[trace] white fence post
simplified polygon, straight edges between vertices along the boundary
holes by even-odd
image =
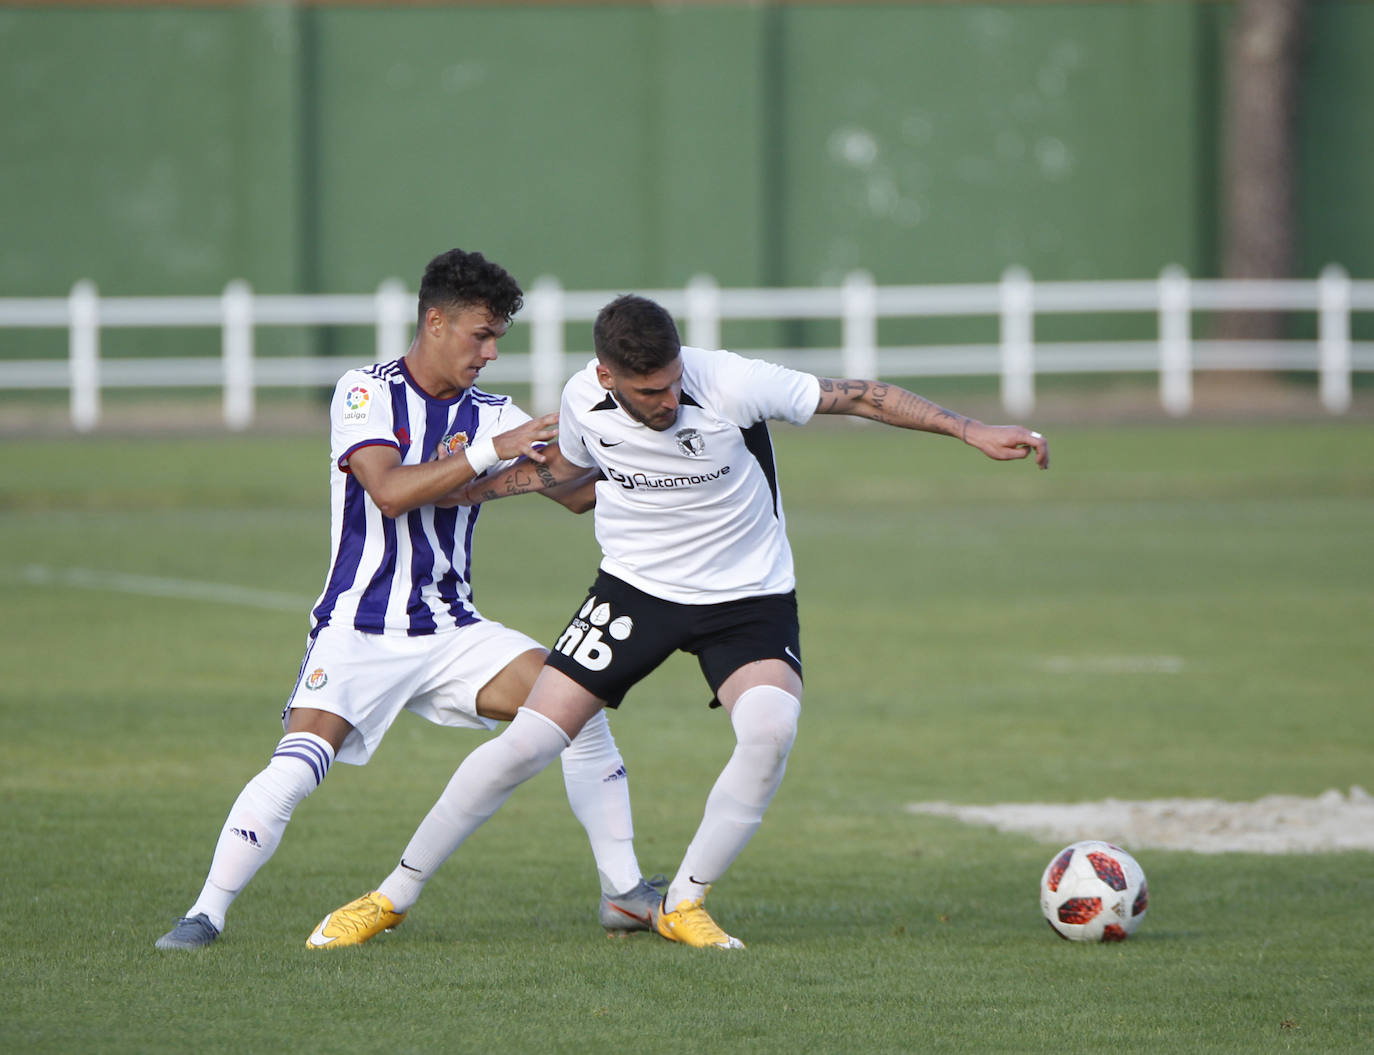
[[[228,428],[235,431],[244,430],[252,424],[255,409],[254,370],[253,294],[250,285],[245,280],[233,280],[226,285],[221,300],[222,321],[223,415]]]
[[[409,344],[407,326],[411,306],[410,297],[403,282],[395,278],[383,280],[375,294],[376,310],[376,341],[377,361],[384,363],[392,362],[401,358],[406,354]]]
[[[1350,330],[1350,279],[1348,273],[1338,265],[1328,265],[1321,273],[1318,286],[1319,312],[1319,388],[1322,405],[1329,412],[1339,414],[1349,410],[1352,397],[1352,356]]]
[[[845,376],[857,379],[873,379],[878,376],[877,351],[877,300],[876,287],[872,275],[862,270],[847,273],[841,288],[842,316],[842,354]]]
[[[1191,295],[1188,274],[1179,265],[1169,265],[1162,270],[1158,282],[1159,293],[1158,324],[1160,367],[1160,393],[1161,403],[1166,412],[1175,417],[1186,415],[1192,408],[1193,396],[1191,330]]]
[[[100,415],[99,310],[99,296],[95,284],[89,280],[79,280],[72,288],[68,300],[69,321],[70,413],[73,427],[80,432],[90,431],[97,425]]]
[[[558,279],[546,276],[536,280],[528,297],[531,331],[530,345],[531,399],[533,413],[537,415],[558,410],[563,382],[564,329],[563,291]]]
[[[720,322],[719,287],[712,275],[699,274],[693,277],[685,287],[687,334],[687,344],[694,347],[713,350],[721,348]]]
[[[1004,409],[1013,417],[1024,417],[1033,411],[1035,399],[1034,356],[1034,292],[1030,273],[1021,267],[1010,267],[1003,273],[1000,284],[1001,364],[1001,396]]]

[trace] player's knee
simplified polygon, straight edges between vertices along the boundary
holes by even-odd
[[[618,758],[619,754],[604,710],[600,710],[589,719],[562,755],[565,765],[570,761],[589,760],[612,757]]]
[[[334,753],[328,741],[311,733],[287,733],[278,744],[268,765],[255,780],[270,797],[279,814],[289,816],[291,811],[320,784],[332,765]]]
[[[742,745],[770,747],[785,758],[795,740],[801,708],[800,700],[784,689],[770,685],[759,685],[748,689],[740,695],[731,711],[731,719],[738,741]]]
[[[518,781],[528,779],[541,771],[560,755],[569,744],[570,740],[560,727],[550,719],[539,713],[522,708],[502,735],[490,743],[499,744],[507,755],[507,765],[510,775]]]

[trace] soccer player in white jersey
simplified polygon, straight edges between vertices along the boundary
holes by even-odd
[[[338,383],[331,404],[331,562],[324,589],[313,610],[306,654],[283,717],[285,731],[267,767],[250,781],[229,810],[201,895],[157,947],[182,949],[206,946],[220,935],[231,903],[275,850],[295,807],[320,784],[334,761],[365,765],[399,712],[405,708],[439,725],[486,729],[515,715],[541,670],[545,650],[528,636],[482,617],[471,600],[471,544],[479,507],[437,503],[463,484],[522,455],[536,465],[544,459],[541,448],[556,435],[555,414],[533,420],[505,397],[484,393],[474,385],[522,303],[522,291],[511,275],[479,254],[455,249],[430,261],[420,286],[417,333],[404,359],[347,372]],[[602,886],[600,921],[611,931],[649,929],[651,907],[662,895],[641,877],[634,851],[626,771],[606,722],[588,722],[563,756],[566,789],[573,811],[589,834]],[[312,948],[335,948],[356,943],[403,918],[384,886],[338,911],[309,937]],[[579,513],[594,499],[588,484],[551,490],[551,496]]]
[[[407,908],[437,868],[523,782],[542,770],[606,707],[617,707],[629,689],[678,649],[695,655],[718,704],[728,712],[738,743],[707,798],[703,819],[653,917],[659,935],[695,947],[743,948],[704,911],[705,894],[748,843],[781,782],[801,712],[802,668],[793,568],[766,421],[777,418],[802,426],[818,413],[864,417],[894,426],[954,436],[996,460],[1025,459],[1032,451],[1041,468],[1049,467],[1048,443],[1040,434],[1018,426],[990,426],[944,409],[902,388],[872,381],[824,379],[725,352],[682,347],[671,315],[651,300],[627,295],[603,308],[593,330],[597,358],[566,384],[563,395],[557,455],[542,463],[522,462],[464,488],[465,499],[481,501],[596,477],[595,527],[603,555],[598,578],[550,653],[531,695],[504,733],[470,753],[406,848],[402,861],[419,867],[392,875]]]

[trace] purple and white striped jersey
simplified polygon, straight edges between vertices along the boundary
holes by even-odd
[[[338,382],[330,406],[331,436],[331,562],[325,586],[311,613],[311,637],[328,625],[350,626],[362,632],[418,636],[466,625],[481,618],[473,605],[470,581],[472,536],[480,507],[421,507],[394,519],[384,516],[349,470],[349,457],[362,446],[385,445],[399,450],[403,466],[434,460],[442,444],[454,453],[476,440],[503,433],[531,419],[508,398],[471,388],[446,401],[429,396],[414,382],[402,360],[347,371]]]

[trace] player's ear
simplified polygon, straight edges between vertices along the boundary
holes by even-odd
[[[444,313],[437,307],[431,306],[426,310],[424,323],[426,330],[436,337],[442,335],[445,323]]]
[[[599,362],[596,367],[596,373],[598,380],[603,388],[609,391],[615,389],[615,380],[608,368]]]

